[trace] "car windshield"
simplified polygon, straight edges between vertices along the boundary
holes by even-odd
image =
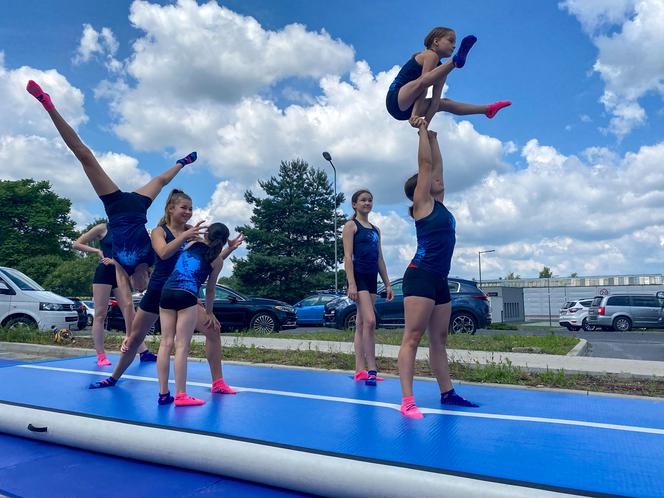
[[[16,270],[7,268],[2,271],[6,277],[12,281],[20,290],[25,291],[43,291],[44,289],[38,284],[28,277],[22,273]]]

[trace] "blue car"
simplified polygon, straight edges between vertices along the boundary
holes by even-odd
[[[474,334],[478,328],[485,328],[491,323],[490,310],[487,297],[477,286],[474,281],[455,278],[449,278],[448,283],[452,300],[452,312],[450,322],[450,332]],[[387,302],[385,290],[382,285],[378,290],[378,295],[375,305],[377,328],[402,328],[404,324],[404,314],[402,282],[401,278],[391,282],[394,298],[391,302]],[[356,303],[347,297],[340,297],[325,304],[324,321],[325,327],[354,330],[357,314]]]
[[[324,321],[324,312],[325,304],[342,296],[341,294],[329,293],[318,293],[320,294],[311,295],[302,300],[294,305],[297,317],[297,325],[323,325]]]

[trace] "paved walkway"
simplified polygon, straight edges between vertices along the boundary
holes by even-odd
[[[511,365],[531,371],[558,370],[562,369],[569,373],[614,374],[629,377],[664,378],[664,362],[590,357],[582,356],[587,343],[581,340],[580,344],[568,355],[558,355],[523,353],[505,353],[449,349],[448,353],[450,360],[472,365],[482,365],[509,361]],[[263,337],[242,337],[222,335],[222,345],[227,346],[243,346],[281,350],[311,350],[323,352],[348,353],[353,355],[353,344],[348,342],[339,342],[273,338]],[[55,346],[11,343],[0,343],[0,351],[9,351],[26,355],[65,356],[94,354],[93,350]],[[376,345],[376,353],[378,357],[397,358],[399,347],[391,345]],[[428,348],[418,348],[417,359],[428,360]],[[200,342],[204,341],[204,337],[196,335],[193,340]]]

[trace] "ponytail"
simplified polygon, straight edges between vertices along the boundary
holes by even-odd
[[[229,237],[230,233],[228,227],[222,223],[213,223],[208,227],[207,233],[208,247],[205,256],[206,262],[212,263],[220,254]]]
[[[418,174],[415,174],[406,181],[404,185],[404,192],[406,196],[409,200],[413,201],[414,194],[416,186],[417,186]],[[413,204],[409,208],[409,215],[413,218]]]
[[[177,189],[173,189],[169,194],[165,206],[164,210],[164,214],[157,225],[166,225],[170,224],[170,215],[169,208],[175,205],[179,201],[183,199],[191,201],[191,197],[181,190]]]

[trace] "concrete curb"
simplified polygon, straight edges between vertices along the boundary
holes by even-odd
[[[588,341],[584,339],[579,339],[579,343],[569,352],[568,352],[566,356],[585,356],[586,353],[588,349]]]
[[[627,378],[664,379],[664,362],[656,361],[632,360],[608,358],[520,353],[504,353],[480,351],[458,350],[449,349],[447,354],[450,360],[470,366],[495,365],[509,365],[531,372],[556,371],[562,370],[569,374],[577,374],[597,376],[614,375],[618,377]],[[240,346],[282,350],[310,350],[325,353],[338,353],[353,354],[353,344],[327,341],[304,341],[285,339],[242,337],[222,337],[222,344],[227,347]],[[91,349],[44,345],[13,343],[0,343],[0,349],[7,351],[14,351],[18,353],[64,357],[88,355],[94,355],[95,351]],[[399,347],[391,345],[376,345],[377,357],[397,358]],[[417,359],[428,360],[428,348],[418,348]],[[587,347],[587,343],[579,346],[579,351]]]

